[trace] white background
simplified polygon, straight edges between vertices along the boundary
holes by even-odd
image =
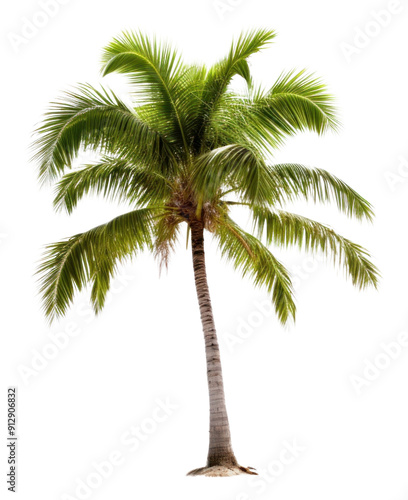
[[[2,65],[0,223],[2,418],[2,472],[6,462],[6,386],[19,386],[19,497],[24,500],[81,498],[75,490],[80,481],[95,481],[82,498],[107,499],[161,498],[243,500],[261,498],[335,500],[405,500],[408,495],[408,406],[407,402],[408,348],[404,346],[394,360],[378,355],[407,328],[407,211],[408,168],[402,164],[408,158],[407,27],[408,6],[405,1],[392,3],[387,26],[372,23],[373,13],[390,7],[385,1],[222,1],[215,5],[211,0],[135,1],[70,0],[47,20],[38,1],[4,2],[1,17]],[[275,252],[296,275],[297,323],[283,329],[273,315],[259,315],[255,304],[268,298],[221,261],[215,247],[207,237],[208,274],[221,348],[234,449],[240,463],[270,472],[253,484],[248,476],[218,479],[185,477],[187,470],[205,465],[208,434],[207,395],[204,348],[193,282],[190,251],[182,240],[168,271],[159,280],[157,263],[147,255],[122,270],[109,305],[96,320],[89,312],[87,293],[78,297],[68,316],[49,328],[42,315],[34,273],[44,245],[102,223],[127,209],[94,199],[85,200],[71,217],[52,212],[52,187],[40,189],[29,151],[31,133],[50,101],[76,82],[98,83],[101,48],[124,28],[139,29],[174,42],[190,61],[214,62],[227,52],[233,36],[248,28],[264,26],[279,32],[272,47],[252,59],[253,74],[267,87],[285,70],[304,67],[322,76],[336,96],[343,127],[340,133],[319,137],[309,133],[290,139],[274,161],[296,162],[327,169],[349,183],[375,206],[376,218],[373,225],[349,220],[332,207],[299,205],[291,208],[333,226],[339,232],[368,248],[382,274],[379,290],[357,291],[340,271],[298,252]],[[178,407],[133,451],[120,439],[133,426],[150,425],[159,399]],[[123,459],[99,485],[92,463],[105,461],[117,450]],[[362,376],[368,362],[385,364],[359,392],[349,377]],[[50,346],[50,336],[69,328],[77,331],[57,353]],[[291,464],[279,465],[281,451],[294,440],[301,449]],[[25,43],[16,43],[28,19],[45,24]],[[41,369],[22,375],[45,349],[47,356]],[[122,93],[121,80],[111,77],[106,83]],[[4,471],[0,484],[2,498],[8,493]],[[361,44],[346,58],[344,44],[354,45]],[[368,29],[370,36],[361,41],[361,30]]]

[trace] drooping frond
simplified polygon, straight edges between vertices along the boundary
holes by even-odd
[[[354,217],[371,221],[374,215],[370,203],[344,182],[335,176],[324,170],[316,168],[312,169],[298,164],[280,164],[271,167],[271,176],[282,193],[282,197],[291,200],[297,199],[301,196],[308,200],[317,201],[325,203],[334,201],[339,209],[350,217]]]
[[[43,123],[36,131],[37,138],[33,145],[36,151],[34,158],[39,162],[39,174],[41,180],[54,180],[63,173],[66,168],[70,168],[74,159],[81,149],[90,149],[98,152],[130,157],[134,160],[162,172],[167,172],[174,168],[173,156],[170,147],[162,136],[142,122],[133,111],[112,92],[104,89],[98,90],[89,85],[81,85],[77,91],[67,92],[59,101],[54,102],[45,116]]]
[[[218,240],[222,256],[233,263],[235,269],[240,270],[243,276],[249,275],[256,286],[265,287],[268,292],[272,293],[272,300],[279,319],[282,323],[286,323],[289,317],[295,318],[296,307],[294,302],[291,282],[289,274],[287,270],[257,238],[244,231],[227,216],[225,216],[214,233],[214,235]]]
[[[170,190],[169,183],[163,176],[146,168],[141,168],[134,165],[128,160],[105,157],[102,161],[95,164],[88,165],[81,169],[65,174],[56,185],[56,195],[54,201],[54,207],[58,210],[65,208],[68,213],[72,212],[79,200],[89,193],[100,194],[107,199],[119,201],[124,201],[141,206],[148,204],[161,203],[165,197],[169,195]]]
[[[168,141],[176,144],[185,149],[184,154],[188,152],[189,147],[186,134],[185,116],[180,112],[179,105],[184,104],[180,100],[180,82],[187,70],[176,50],[167,44],[157,42],[155,38],[149,38],[138,32],[125,32],[119,37],[114,39],[104,50],[102,58],[103,67],[102,72],[103,76],[113,72],[126,74],[130,79],[133,85],[134,95],[139,105],[150,105],[150,114],[154,113],[158,130],[167,137]]]
[[[45,314],[51,321],[57,317],[64,315],[73,299],[75,292],[81,290],[89,283],[93,284],[91,300],[96,313],[103,307],[110,281],[118,263],[123,261],[138,251],[151,247],[151,230],[153,210],[146,208],[131,212],[118,217],[107,223],[48,246],[38,270]]]
[[[379,272],[369,259],[370,255],[364,248],[341,236],[327,226],[315,221],[299,215],[282,211],[271,211],[264,208],[253,207],[254,228],[258,230],[259,237],[265,236],[267,244],[273,244],[286,247],[292,245],[297,245],[301,250],[319,251],[328,256],[332,257],[334,262],[344,266],[347,273],[351,278],[353,285],[363,288],[371,285],[377,287]]]

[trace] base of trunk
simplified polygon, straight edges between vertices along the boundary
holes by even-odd
[[[244,474],[257,475],[257,472],[251,467],[245,467],[238,465],[214,465],[216,466],[198,468],[191,471],[186,475],[191,476],[196,476],[219,477],[223,477],[234,476]]]

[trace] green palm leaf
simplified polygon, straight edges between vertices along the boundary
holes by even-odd
[[[134,87],[134,95],[141,105],[151,105],[150,111],[156,118],[156,125],[169,141],[178,143],[180,147],[185,148],[185,154],[188,150],[185,119],[178,108],[180,100],[178,94],[180,88],[179,81],[187,70],[176,51],[167,44],[158,43],[156,39],[149,39],[141,33],[131,32],[125,32],[119,37],[114,39],[104,50],[102,58],[103,67],[102,74],[106,75],[113,72],[118,72],[128,75]]]
[[[258,231],[259,238],[265,235],[267,244],[274,244],[282,246],[297,245],[301,250],[319,251],[332,256],[334,261],[343,266],[352,280],[353,285],[363,288],[370,286],[377,287],[379,272],[369,259],[370,255],[364,248],[341,236],[327,226],[299,215],[282,211],[272,212],[264,208],[253,207],[254,226]]]
[[[273,153],[273,149],[283,144],[286,137],[290,136],[299,131],[309,130],[321,134],[329,130],[338,130],[339,123],[335,115],[335,110],[332,97],[328,92],[326,86],[318,79],[302,71],[298,73],[291,72],[283,74],[267,93],[256,87],[249,89],[248,95],[240,96],[233,92],[224,92],[215,111],[208,133],[212,139],[211,143],[215,148],[235,142],[242,143],[246,141],[269,153]]]
[[[81,85],[78,92],[67,92],[60,101],[55,102],[45,116],[43,124],[36,130],[37,138],[33,145],[36,151],[34,159],[39,162],[39,174],[41,180],[55,180],[66,168],[70,168],[73,160],[81,149],[89,149],[102,153],[111,153],[128,157],[145,165],[149,165],[163,172],[168,172],[173,159],[170,147],[161,135],[151,129],[137,117],[134,111],[121,101],[114,93],[103,89],[99,91],[88,85]]]
[[[321,134],[330,129],[337,130],[339,123],[337,119],[333,102],[333,97],[328,93],[327,88],[319,79],[307,74],[304,70],[297,73],[293,71],[283,73],[267,94],[263,96],[257,96],[254,100],[254,106],[253,111],[256,116],[261,117],[271,123],[273,131],[277,125],[286,134],[292,134],[297,131],[310,130]]]
[[[45,313],[51,321],[57,317],[64,315],[73,299],[75,292],[81,290],[89,283],[94,284],[91,297],[95,312],[99,311],[103,306],[110,281],[118,263],[140,251],[151,247],[152,216],[155,212],[149,208],[145,208],[122,215],[107,223],[48,246],[38,270]]]
[[[276,202],[280,195],[279,190],[270,173],[268,168],[260,154],[254,149],[238,144],[233,144],[215,149],[198,157],[191,176],[193,185],[200,197],[205,201],[210,200],[217,196],[223,187],[230,187],[240,195],[243,201],[261,204],[266,203]]]
[[[202,137],[204,145],[208,135],[212,117],[222,97],[225,93],[233,77],[238,75],[245,79],[248,85],[252,86],[252,79],[248,63],[248,58],[252,55],[258,52],[269,43],[276,36],[274,30],[258,29],[241,34],[237,40],[232,43],[228,56],[217,63],[209,70],[205,83],[202,96],[202,104],[200,116],[197,125],[197,131],[198,137]]]
[[[339,209],[350,217],[354,217],[371,221],[374,215],[370,203],[344,182],[325,170],[316,168],[314,169],[297,164],[280,164],[271,167],[271,176],[281,192],[282,197],[292,201],[300,197],[317,202],[317,201],[325,203],[334,201]]]
[[[235,269],[241,270],[242,276],[250,276],[256,286],[265,287],[267,291],[272,294],[272,300],[279,319],[282,323],[286,323],[289,317],[295,318],[296,307],[293,298],[292,286],[289,274],[285,268],[261,242],[255,237],[243,230],[226,215],[219,223],[214,235],[218,240],[222,256],[226,258],[233,263]]]
[[[125,201],[137,205],[161,203],[163,199],[170,196],[170,184],[163,176],[144,168],[137,167],[127,160],[105,157],[102,161],[68,173],[63,176],[56,186],[56,196],[54,200],[54,207],[58,210],[65,209],[70,214],[76,206],[79,200],[90,193],[99,194],[108,200]]]

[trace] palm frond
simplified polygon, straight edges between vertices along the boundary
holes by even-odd
[[[258,52],[268,44],[276,35],[273,30],[261,29],[254,29],[240,35],[237,40],[232,43],[228,56],[217,63],[210,69],[206,83],[206,92],[207,102],[215,103],[220,96],[225,92],[234,75],[238,75],[245,79],[249,86],[252,82],[247,60],[250,56]]]
[[[240,96],[232,92],[226,92],[220,99],[217,108],[213,113],[211,123],[208,128],[207,133],[207,140],[213,149],[235,143],[243,144],[255,147],[261,152],[269,154],[276,148],[283,144],[285,136],[285,132],[282,127],[282,120],[274,123],[261,113],[256,113],[256,108],[252,91],[250,95],[246,96]]]
[[[270,174],[273,181],[280,191],[283,197],[292,200],[302,197],[308,200],[317,201],[325,203],[334,201],[339,209],[350,217],[372,221],[374,216],[372,208],[369,202],[343,181],[325,170],[317,168],[310,168],[297,164],[278,164],[272,166],[270,170]]]
[[[191,178],[194,187],[204,201],[215,199],[225,186],[233,187],[243,200],[260,204],[278,201],[276,197],[280,196],[278,186],[274,182],[263,159],[256,150],[239,144],[233,144],[215,149],[198,157],[195,163]]]
[[[64,209],[70,214],[77,205],[79,200],[90,193],[99,194],[110,200],[123,201],[139,205],[161,203],[170,192],[169,182],[162,176],[148,169],[135,166],[129,160],[104,157],[100,162],[85,166],[81,169],[65,174],[56,185],[56,195],[54,201],[54,207],[58,210]]]
[[[289,317],[295,318],[296,307],[293,298],[292,285],[288,271],[258,239],[243,230],[226,215],[220,222],[214,234],[218,241],[222,256],[233,263],[234,268],[241,271],[242,276],[250,276],[256,286],[265,287],[268,292],[272,294],[272,300],[278,317],[282,323],[286,323]]]
[[[258,237],[265,236],[267,244],[273,244],[286,247],[294,245],[305,251],[320,251],[326,256],[330,255],[335,263],[343,266],[351,278],[353,285],[363,288],[370,286],[377,287],[379,274],[377,269],[371,262],[369,253],[362,247],[343,237],[327,226],[315,221],[299,215],[282,211],[271,211],[264,208],[252,207],[254,223],[254,228],[258,230]]]
[[[189,147],[186,134],[186,126],[184,118],[179,109],[180,101],[178,91],[180,87],[178,83],[187,70],[176,50],[168,44],[160,43],[154,38],[149,38],[138,32],[125,32],[119,37],[114,39],[104,50],[102,58],[103,67],[102,74],[106,75],[113,72],[125,74],[129,77],[134,89],[134,94],[139,104],[152,105],[150,111],[155,113],[156,123],[160,131],[168,138],[169,142],[175,142],[185,149],[184,153],[188,152]]]
[[[38,271],[45,315],[52,321],[57,317],[64,315],[73,299],[75,292],[81,290],[89,283],[93,284],[91,300],[96,313],[103,307],[110,281],[118,263],[123,261],[138,251],[151,247],[151,237],[153,210],[146,208],[122,215],[107,223],[48,246],[44,255]]]
[[[289,136],[297,131],[309,130],[321,134],[330,129],[337,130],[339,126],[333,97],[328,93],[326,85],[319,79],[307,74],[304,70],[297,73],[293,71],[283,73],[266,95],[259,95],[253,99],[254,105],[252,111],[255,117],[261,120],[264,125],[270,124],[272,134],[278,129]]]
[[[70,168],[73,160],[78,154],[81,148],[99,152],[130,157],[134,160],[163,172],[167,172],[174,168],[174,157],[170,147],[159,133],[153,130],[140,120],[135,113],[112,92],[104,89],[98,90],[89,85],[80,85],[78,91],[66,92],[60,100],[54,103],[46,114],[43,123],[35,132],[37,137],[33,144],[35,151],[34,159],[39,162],[39,174],[42,181],[55,180],[66,168]]]
[[[248,86],[252,86],[252,79],[248,63],[248,58],[252,55],[258,52],[268,44],[276,35],[274,31],[263,29],[258,29],[249,31],[240,35],[236,41],[234,41],[230,49],[228,56],[217,63],[209,70],[202,96],[201,120],[197,124],[198,137],[202,138],[205,146],[205,138],[208,132],[207,128],[210,127],[212,116],[218,105],[221,98],[226,91],[233,77],[238,75],[246,80]]]

